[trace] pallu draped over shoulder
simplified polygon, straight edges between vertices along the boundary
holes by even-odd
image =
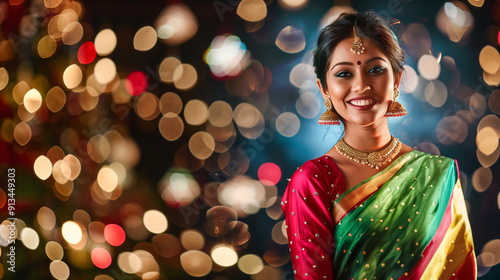
[[[401,156],[383,170],[345,192],[344,180],[338,168],[330,157],[324,156],[307,162],[292,175],[281,203],[285,216],[292,264],[296,279],[468,279],[476,279],[477,272],[472,236],[456,163],[453,159],[417,151],[412,151]]]

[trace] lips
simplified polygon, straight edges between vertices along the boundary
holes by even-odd
[[[377,102],[377,100],[375,99],[352,99],[346,102],[354,108],[354,109],[361,110],[368,110],[372,108]]]

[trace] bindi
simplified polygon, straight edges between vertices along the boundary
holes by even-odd
[[[357,61],[357,65],[360,66],[361,66],[361,61]]]

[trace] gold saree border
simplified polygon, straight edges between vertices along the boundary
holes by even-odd
[[[396,174],[407,161],[411,159],[412,154],[407,155],[403,155],[403,159],[385,172],[379,175],[360,186],[356,188],[349,193],[340,200],[334,203],[333,208],[333,217],[335,224],[338,224],[341,220],[347,213],[351,209],[363,201],[372,194],[378,190],[391,178]]]

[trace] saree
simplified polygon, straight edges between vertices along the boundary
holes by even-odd
[[[459,178],[458,170],[455,160],[418,151],[412,151],[400,157],[378,173],[346,191],[342,175],[331,158],[326,156],[307,162],[292,175],[282,200],[282,208],[285,213],[286,225],[295,279],[476,279],[476,263],[471,231]]]

